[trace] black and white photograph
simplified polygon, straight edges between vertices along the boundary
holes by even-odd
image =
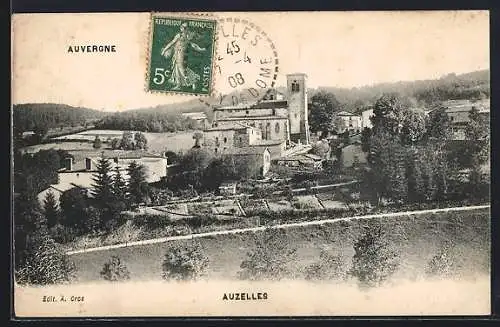
[[[14,306],[16,317],[134,317],[472,315],[490,314],[491,227],[490,188],[490,76],[489,11],[455,11],[250,12],[60,13],[18,14],[12,15],[12,206]]]

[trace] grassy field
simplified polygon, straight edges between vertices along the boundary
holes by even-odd
[[[74,156],[76,160],[82,160],[86,157],[100,155],[102,152],[109,157],[115,155],[122,150],[113,150],[109,148],[109,144],[104,143],[102,148],[97,150],[91,146],[96,134],[100,136],[101,140],[105,141],[109,137],[117,137],[121,135],[122,131],[97,130],[91,130],[80,133],[64,136],[57,140],[55,138],[53,142],[25,147],[21,150],[26,153],[33,153],[41,150],[56,149],[66,150]],[[174,133],[144,133],[148,143],[148,152],[160,154],[166,151],[185,152],[194,146],[193,131],[186,132],[182,131]],[[70,139],[73,141],[68,141]]]
[[[442,247],[445,242],[453,244],[451,255],[454,271],[464,277],[478,273],[489,273],[490,251],[490,216],[489,209],[463,212],[443,213],[426,215],[383,218],[379,220],[387,234],[388,244],[400,254],[401,264],[394,278],[405,278],[414,279],[423,275],[427,263]],[[350,265],[353,253],[353,244],[358,238],[365,222],[361,219],[348,222],[342,222],[313,226],[285,229],[284,241],[291,247],[297,247],[298,259],[290,263],[293,273],[292,278],[302,278],[307,266],[317,261],[321,249],[327,248],[335,254],[341,256],[346,270]],[[162,243],[135,247],[76,254],[70,257],[76,264],[79,281],[86,282],[100,279],[99,273],[105,261],[113,255],[118,255],[130,271],[132,280],[161,280],[161,265],[164,254],[172,243]],[[255,245],[256,233],[233,234],[199,239],[210,260],[209,278],[215,279],[236,280],[241,261],[245,258],[247,251]]]

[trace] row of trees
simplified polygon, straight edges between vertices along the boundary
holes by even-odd
[[[121,138],[114,138],[107,141],[110,143],[110,147],[114,150],[118,149],[125,150],[148,150],[148,144],[147,139],[143,133],[137,132],[133,133],[129,131],[124,131]],[[93,142],[93,148],[98,149],[102,147],[102,142],[99,136],[96,136]]]
[[[145,132],[173,132],[187,130],[195,130],[201,128],[200,123],[188,117],[184,117],[180,114],[153,112],[148,111],[144,112],[135,111],[133,112],[125,112],[113,114],[105,117],[96,123],[96,128],[102,129],[123,130],[133,130]]]
[[[369,170],[365,175],[365,181],[368,185],[367,190],[371,191],[378,201],[384,198],[400,202],[414,202],[436,200],[441,200],[457,194],[474,196],[478,196],[477,189],[485,181],[481,181],[481,166],[486,162],[488,154],[489,134],[488,127],[482,119],[477,109],[473,108],[469,114],[470,122],[465,130],[470,145],[468,151],[460,153],[460,157],[469,157],[464,161],[472,163],[471,169],[468,186],[468,193],[464,194],[464,189],[457,188],[461,185],[459,173],[462,168],[450,153],[448,142],[451,133],[450,120],[445,110],[441,107],[430,113],[428,118],[424,113],[410,109],[396,94],[386,94],[378,99],[374,107],[374,114],[372,118],[373,128],[364,130],[362,134],[363,149],[368,153]]]

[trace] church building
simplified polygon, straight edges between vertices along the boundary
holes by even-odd
[[[256,103],[246,103],[230,106],[223,106],[214,108],[214,112],[212,126],[204,130],[203,146],[218,154],[237,152],[241,154],[241,149],[235,150],[237,148],[252,148],[256,147],[267,148],[273,158],[280,158],[286,150],[298,144],[308,145],[310,141],[309,134],[306,79],[306,73],[287,74],[287,89],[286,94],[279,93],[274,89],[269,91],[264,99]]]

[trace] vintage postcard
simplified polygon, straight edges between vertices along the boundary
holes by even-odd
[[[490,313],[490,102],[489,11],[354,12],[68,13],[17,14],[12,15],[12,108],[14,304],[16,317],[127,317],[485,315]]]

